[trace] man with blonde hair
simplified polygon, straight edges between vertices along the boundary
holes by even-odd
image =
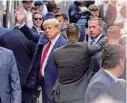
[[[45,31],[44,35],[39,35],[33,34],[29,28],[25,25],[22,27],[20,29],[26,37],[37,44],[37,46],[34,54],[33,61],[31,65],[30,76],[27,78],[32,78],[33,81],[27,81],[27,87],[32,88],[38,87],[38,80],[39,78],[39,83],[42,88],[42,91],[43,103],[52,103],[52,89],[55,83],[57,77],[55,63],[54,65],[53,54],[54,49],[55,49],[65,44],[66,43],[66,39],[61,35],[60,34],[60,24],[58,20],[54,18],[50,19],[48,19],[43,22],[44,31]],[[17,24],[18,22],[21,26],[23,23],[23,21],[25,17],[25,15],[22,10],[21,7],[18,11],[17,9],[17,16],[16,14],[17,20]]]

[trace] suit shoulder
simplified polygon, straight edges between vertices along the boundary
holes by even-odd
[[[88,47],[88,43],[86,42],[77,42],[76,44],[84,48]]]
[[[62,36],[61,35],[58,39],[56,45],[57,43],[58,47],[60,47],[66,44],[67,42],[67,40]]]
[[[67,40],[62,36],[64,35],[60,35],[59,39],[60,39],[61,42],[67,42]]]
[[[54,52],[55,53],[56,53],[62,50],[65,46],[64,44],[63,46],[61,46],[55,49]]]
[[[89,84],[89,87],[91,87],[95,86],[93,87],[98,86],[103,86],[108,88],[109,84],[110,84],[110,80],[107,78],[109,77],[107,77],[102,73],[100,71],[96,73],[91,80]]]

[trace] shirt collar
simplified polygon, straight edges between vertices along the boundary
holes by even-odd
[[[101,34],[93,40],[95,40],[94,44],[95,43],[97,43],[100,38],[103,34]],[[90,41],[92,41],[92,38],[90,36]]]
[[[38,27],[34,25],[33,25],[37,31],[39,33],[43,31]]]
[[[95,37],[95,42],[96,44],[102,35],[101,33],[96,39]]]
[[[108,70],[104,69],[103,69],[106,73],[110,75],[116,83],[118,82],[118,78],[110,72]]]
[[[54,45],[60,36],[60,32],[55,38],[51,40],[51,43]]]

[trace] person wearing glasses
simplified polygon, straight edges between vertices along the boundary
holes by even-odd
[[[31,31],[27,26],[24,21],[25,15],[24,10],[23,12],[22,8],[18,8],[16,12],[16,19],[17,25],[18,23],[20,27],[18,27],[21,32],[30,40],[36,43],[37,44],[36,47],[34,54],[33,60],[31,64],[31,71],[29,75],[27,84],[27,88],[31,88],[42,87],[42,97],[43,103],[52,103],[52,89],[54,85],[57,78],[56,68],[54,62],[53,55],[53,51],[57,48],[65,44],[66,43],[66,39],[61,35],[60,34],[60,24],[58,20],[54,18],[52,19],[45,20],[43,24],[44,30],[45,31],[44,35],[37,35],[31,32]],[[30,77],[31,79],[31,80],[29,79]]]
[[[31,29],[35,34],[41,34],[45,32],[42,30],[42,25],[43,21],[42,14],[39,12],[35,12],[32,17],[33,23],[33,25]]]

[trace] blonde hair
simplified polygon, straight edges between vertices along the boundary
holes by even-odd
[[[43,27],[48,23],[55,23],[56,25],[56,27],[60,27],[60,23],[57,19],[53,18],[54,19],[48,19],[43,22]]]

